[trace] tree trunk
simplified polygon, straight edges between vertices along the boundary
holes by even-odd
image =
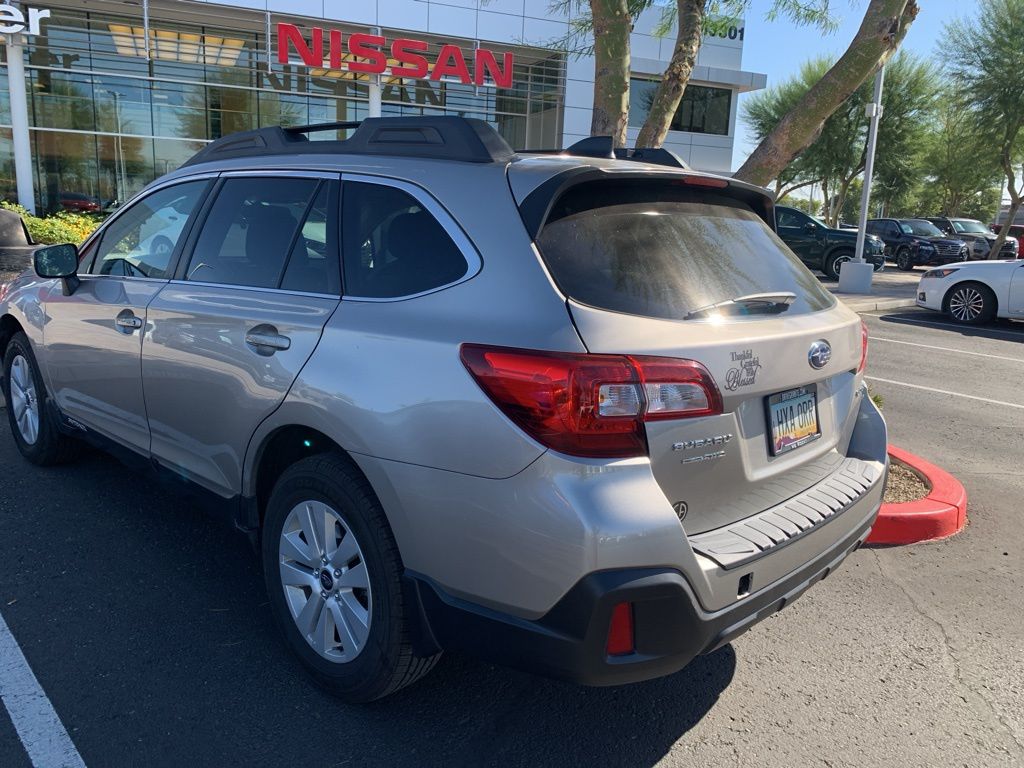
[[[594,41],[595,77],[591,136],[611,136],[615,147],[625,147],[629,104],[630,38],[632,23],[626,0],[590,0]]]
[[[1010,228],[1014,223],[1017,214],[1024,202],[1024,190],[1018,190],[1014,168],[1008,158],[1004,157],[1003,164],[1008,181],[1007,190],[1011,200],[1006,221],[1001,227],[996,239],[993,244],[987,257],[988,261],[998,259],[1002,248],[1007,239]],[[1022,177],[1024,177],[1024,163],[1021,167]]]
[[[850,184],[852,183],[854,176],[843,180],[840,185],[836,203],[833,212],[832,220],[825,222],[833,227],[838,228],[840,220],[842,216],[842,212],[848,193]]]
[[[897,49],[918,12],[917,0],[870,0],[862,24],[847,50],[831,69],[804,95],[761,142],[734,176],[739,179],[761,185],[767,184],[818,137],[826,120],[871,76],[886,62]]]
[[[636,146],[640,148],[650,147],[659,148],[663,145],[692,73],[702,39],[705,10],[705,0],[677,0],[678,8],[677,21],[678,31],[672,58],[655,93],[650,109],[636,141]]]

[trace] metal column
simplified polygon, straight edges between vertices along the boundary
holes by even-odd
[[[24,65],[24,51],[23,38],[19,33],[7,36],[7,60],[14,161],[17,191],[19,204],[35,214],[35,201],[26,87],[26,77]]]
[[[876,151],[878,128],[883,109],[882,104],[882,96],[884,84],[885,69],[884,64],[879,70],[875,79],[872,103],[866,106],[866,110],[870,119],[868,141],[866,153],[864,174],[856,251],[856,260],[862,263],[866,237],[866,228],[873,176],[873,170]]]

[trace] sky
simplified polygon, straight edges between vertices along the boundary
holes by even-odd
[[[744,70],[767,74],[769,87],[792,77],[806,59],[823,55],[837,57],[846,49],[860,25],[868,0],[835,0],[833,15],[842,20],[839,27],[827,36],[813,27],[798,27],[784,20],[769,22],[764,19],[765,13],[771,6],[772,0],[753,0],[746,17],[742,66]],[[974,15],[977,8],[977,0],[919,0],[920,11],[900,47],[925,57],[931,57],[939,51],[944,25],[955,18]],[[740,117],[737,122],[737,139],[734,146],[733,167],[737,169],[755,145],[742,122],[742,105],[747,95],[740,95]]]

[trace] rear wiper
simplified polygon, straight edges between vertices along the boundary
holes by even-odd
[[[687,320],[702,316],[727,307],[740,307],[746,310],[755,310],[765,314],[778,314],[786,311],[797,298],[796,294],[789,292],[771,292],[767,293],[751,294],[715,303],[692,310],[682,319]]]

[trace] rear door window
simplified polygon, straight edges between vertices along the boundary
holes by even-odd
[[[224,181],[197,238],[186,274],[189,281],[270,289],[280,287],[291,257],[308,262],[316,240],[315,227],[306,230],[304,223],[311,211],[315,210],[318,194],[329,182],[316,178],[268,177],[233,177]],[[304,285],[310,284],[310,278],[293,273],[292,279]],[[310,234],[311,242],[305,243],[304,234]]]
[[[690,312],[721,302],[760,293],[785,292],[797,296],[785,314],[790,315],[817,311],[833,306],[834,300],[753,209],[724,195],[647,181],[585,184],[570,190],[557,201],[536,243],[555,280],[567,296],[593,307],[634,315],[684,320]]]
[[[388,185],[348,181],[343,183],[342,226],[345,295],[355,298],[396,298],[412,296],[454,283],[466,275],[469,265],[458,246],[439,221],[423,203],[404,190]]]

